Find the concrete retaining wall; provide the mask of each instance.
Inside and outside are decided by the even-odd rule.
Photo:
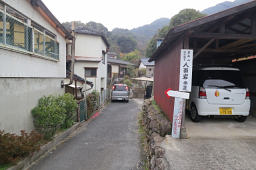
[[[61,88],[61,79],[47,78],[0,78],[0,93],[1,91],[0,98],[0,130],[4,130],[5,132],[18,133],[22,130],[30,131],[34,129],[33,124],[33,119],[31,114],[31,110],[37,105],[39,98],[49,95],[57,95],[64,94],[64,88]]]

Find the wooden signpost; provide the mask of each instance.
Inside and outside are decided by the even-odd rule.
[[[191,93],[192,77],[193,57],[193,50],[186,49],[182,49],[181,51],[180,64],[180,70],[179,87],[179,91],[174,91],[170,89],[166,90],[166,95],[169,97],[173,97],[175,98],[173,115],[172,132],[172,137],[175,138],[180,138],[181,130],[182,127],[184,127],[185,111],[185,103],[186,99],[189,99],[190,91]]]

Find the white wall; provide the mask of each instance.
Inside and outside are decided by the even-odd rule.
[[[25,78],[0,78],[0,89],[1,93],[0,102],[0,130],[5,130],[5,132],[19,133],[21,129],[22,130],[30,131],[34,128],[33,123],[32,115],[31,114],[31,110],[37,105],[38,101],[42,96],[64,94],[64,88],[60,88],[61,84],[61,79],[47,79],[29,78],[23,79]]]
[[[35,56],[31,56],[27,54],[23,54],[15,52],[4,50],[6,49],[0,49],[0,56],[1,60],[0,65],[0,77],[47,77],[64,78],[66,75],[66,45],[65,38],[60,35],[31,5],[27,0],[4,0],[6,3],[37,23],[57,35],[57,40],[59,43],[59,54],[60,58],[58,62],[39,58]]]
[[[146,76],[149,77],[153,77],[154,73],[154,66],[147,66],[146,69]]]
[[[102,58],[102,51],[106,51],[107,46],[106,45],[100,36],[95,36],[84,34],[76,34],[76,39],[75,56],[85,57],[89,57]],[[83,78],[84,78],[84,68],[89,67],[93,68],[97,68],[97,77],[95,78],[87,78],[87,80],[93,82],[94,86],[92,90],[91,91],[95,90],[99,92],[100,92],[102,88],[106,89],[107,87],[107,54],[105,57],[105,64],[104,64],[100,61],[101,62],[81,61],[76,61],[75,64],[74,69],[74,73],[78,75]],[[104,80],[104,82],[102,82],[102,77]]]
[[[94,86],[92,90],[88,92],[93,92],[91,91],[95,90],[99,92],[101,91],[101,87],[102,88],[106,89],[107,87],[107,62],[106,60],[106,64],[102,64],[102,62],[86,62],[78,61],[80,62],[75,62],[74,69],[74,73],[78,75],[83,78],[84,78],[84,68],[97,68],[97,77],[90,77],[85,79],[92,82],[93,82]],[[104,78],[103,88],[102,86],[101,78]]]
[[[75,53],[76,56],[92,57],[101,58],[102,56],[102,50],[106,51],[106,46],[103,46],[102,44],[102,40],[100,36],[96,36],[83,34],[76,34],[76,38]]]
[[[139,66],[139,69],[146,68],[146,66],[141,62]]]
[[[0,130],[4,130],[7,132],[13,132],[17,133],[21,130],[25,130],[29,131],[33,129],[33,120],[31,114],[31,110],[38,104],[38,99],[43,96],[63,94],[65,89],[61,87],[61,82],[66,76],[66,45],[65,38],[60,35],[30,4],[27,0],[3,0],[8,4],[14,8],[50,31],[57,35],[57,40],[59,43],[59,47],[60,61],[54,61],[32,56],[27,53],[16,52],[1,48],[0,53],[1,62],[0,63]]]

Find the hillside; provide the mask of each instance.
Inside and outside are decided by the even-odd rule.
[[[223,2],[216,5],[212,7],[210,7],[202,11],[201,12],[205,14],[210,15],[224,10],[240,5],[244,3],[246,3],[251,1],[253,0],[235,0],[234,2],[228,1]]]
[[[75,24],[77,28],[92,30],[102,34],[106,36],[106,37],[110,43],[111,49],[110,47],[110,51],[118,53],[116,54],[118,55],[122,55],[137,50],[139,51],[141,56],[145,56],[147,46],[152,38],[157,34],[159,30],[166,26],[170,24],[170,19],[166,18],[159,18],[151,23],[146,25],[141,26],[130,30],[126,29],[116,28],[111,31],[108,31],[108,30],[105,26],[100,23],[90,22],[85,24],[79,21],[76,21]],[[212,7],[210,7],[200,12],[207,15],[210,15],[219,12],[238,5],[252,1],[253,0],[235,0],[234,2],[228,1],[223,2],[216,5]],[[71,22],[65,22],[67,23],[63,23],[67,29],[71,27]]]
[[[148,40],[151,38],[149,37],[153,37],[156,32],[164,26],[168,25],[170,21],[170,19],[166,18],[162,18],[155,20],[155,21],[150,24],[149,24],[130,30],[136,37],[141,38]]]
[[[137,28],[135,28],[129,31],[133,33],[137,41],[138,45],[139,48],[144,51],[146,47],[147,44],[150,40],[158,31],[160,29],[165,26],[169,24],[170,20],[171,19],[165,18],[161,18],[156,20],[150,24],[145,25]]]

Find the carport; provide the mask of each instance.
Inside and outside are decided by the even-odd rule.
[[[202,65],[225,65],[230,64],[235,65],[241,69],[245,84],[249,88],[251,101],[252,101],[251,112],[255,114],[256,104],[255,96],[256,88],[256,69],[254,68],[256,65],[256,59],[252,56],[256,55],[256,1],[251,2],[235,7],[213,15],[207,16],[185,24],[176,27],[170,30],[160,46],[150,59],[150,61],[155,61],[154,84],[154,97],[157,103],[172,122],[174,103],[174,99],[167,99],[164,93],[166,89],[170,88],[177,91],[179,89],[180,49],[193,49],[194,53],[194,57],[193,66],[196,67]]]

